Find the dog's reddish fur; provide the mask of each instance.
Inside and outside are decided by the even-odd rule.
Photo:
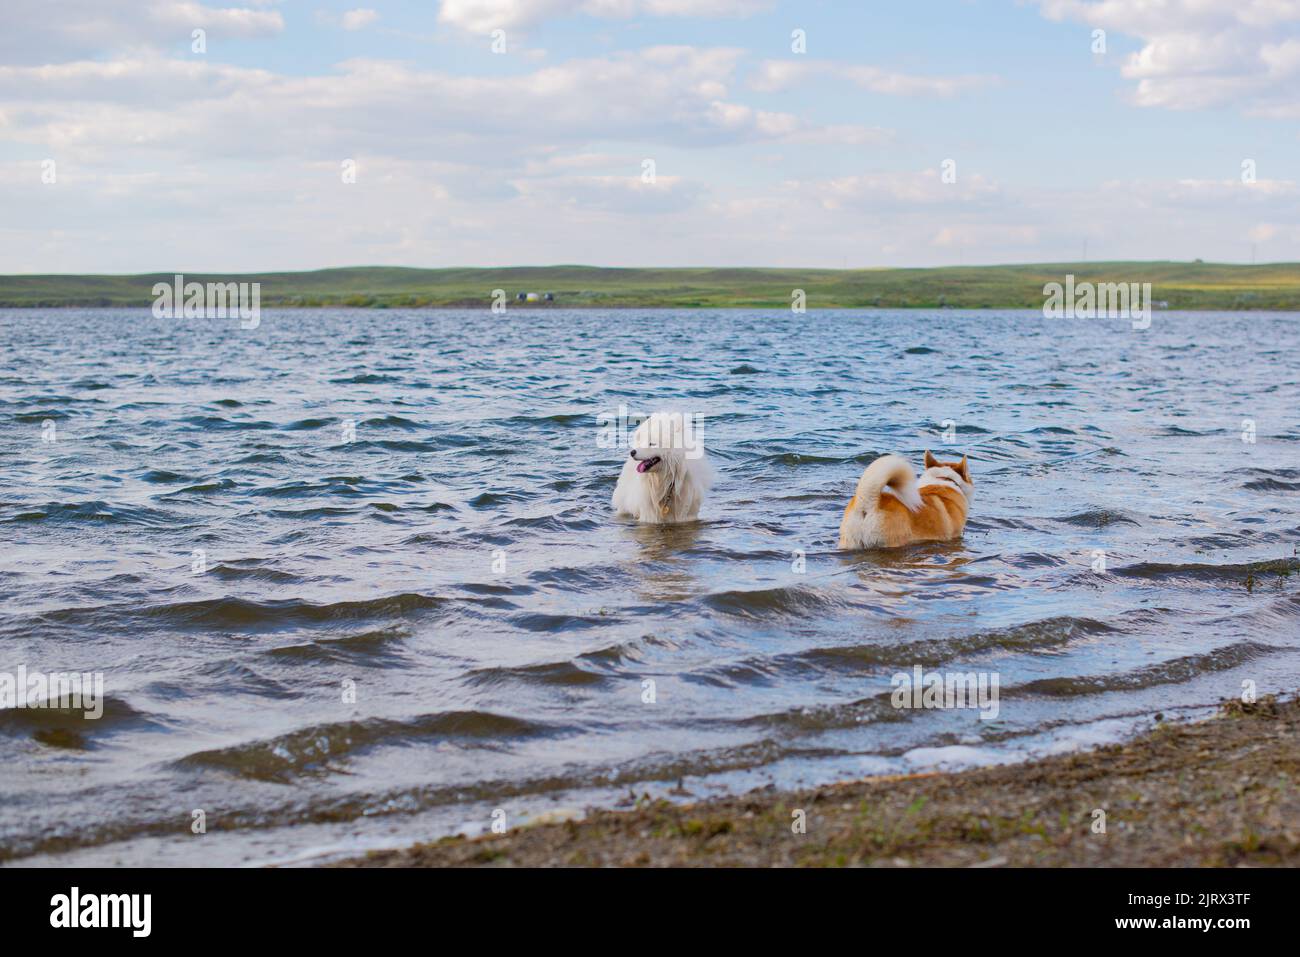
[[[874,507],[876,518],[873,528],[880,541],[878,547],[894,548],[921,541],[948,540],[961,536],[966,523],[969,505],[965,494],[950,485],[939,483],[918,487],[922,506],[913,512],[894,494],[882,492],[875,503],[858,503],[856,492],[845,510],[845,521],[856,508],[866,505],[866,511]],[[967,483],[972,485],[966,456],[958,462],[940,462],[928,450],[925,454],[925,469],[949,467]],[[841,547],[846,547],[842,524]]]

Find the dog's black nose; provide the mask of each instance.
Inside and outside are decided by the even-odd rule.
[[[636,450],[632,449],[629,454],[631,459],[636,459]]]

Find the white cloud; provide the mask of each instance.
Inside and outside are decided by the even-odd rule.
[[[442,0],[439,15],[440,20],[470,32],[485,33],[495,29],[521,28],[534,26],[546,20],[581,15],[605,18],[628,18],[641,15],[664,17],[702,17],[709,18],[742,17],[771,8],[773,0]]]
[[[47,0],[4,0],[3,28],[0,32],[0,62],[11,64],[53,63],[68,59],[150,47],[189,46],[193,29],[206,29],[209,39],[266,37],[283,31],[285,21],[277,10],[227,6],[208,6],[189,0],[60,0],[56,7]],[[254,6],[269,6],[265,0],[254,0]]]
[[[359,30],[375,22],[380,18],[378,12],[369,8],[357,8],[346,12],[342,15],[341,24],[345,30],[354,31]]]
[[[1072,20],[1142,39],[1143,47],[1123,61],[1120,75],[1135,82],[1131,96],[1137,105],[1178,109],[1200,109],[1234,105],[1250,114],[1280,117],[1300,117],[1300,0],[1074,0],[1037,0],[1044,15],[1053,20]]]
[[[646,182],[639,176],[590,176],[586,177],[558,177],[515,181],[514,185],[526,204],[546,210],[565,206],[570,217],[577,210],[586,217],[596,212],[641,216],[656,216],[679,212],[694,207],[705,191],[702,184],[671,176],[657,176],[654,182]]]
[[[888,71],[870,65],[858,65],[819,61],[768,60],[761,64],[758,72],[750,81],[750,86],[759,91],[772,92],[784,90],[816,77],[829,77],[848,82],[872,92],[889,95],[946,97],[995,84],[999,78],[989,75],[927,76]]]
[[[579,146],[592,141],[654,141],[676,146],[703,146],[765,142],[867,142],[883,140],[886,131],[852,126],[823,127],[790,114],[756,109],[732,99],[728,91],[741,51],[722,48],[653,47],[499,76],[453,75],[398,62],[360,59],[343,62],[333,74],[301,77],[193,60],[136,58],[110,62],[80,61],[43,67],[0,67],[0,105],[8,140],[103,153],[117,148],[154,147],[197,159],[208,155],[281,156],[348,155],[362,147],[397,156],[438,156],[476,160],[504,153],[519,160],[543,145]]]
[[[583,262],[611,265],[712,265],[853,266],[1076,260],[1086,237],[1093,259],[1194,258],[1247,260],[1254,242],[1260,262],[1294,259],[1300,252],[1300,195],[1294,183],[1266,181],[1250,186],[1230,181],[1121,181],[1093,189],[1011,187],[963,170],[957,184],[942,184],[938,169],[878,171],[781,183],[734,184],[662,162],[656,184],[641,183],[638,156],[538,150],[521,170],[507,157],[461,162],[357,153],[358,182],[342,184],[337,161],[272,156],[251,165],[235,158],[149,166],[134,152],[119,167],[60,163],[58,185],[41,185],[39,161],[0,164],[0,253],[12,271],[274,270],[368,263],[421,266]]]
[[[786,188],[796,190],[802,196],[828,210],[893,210],[940,206],[950,207],[1003,199],[1000,188],[984,176],[977,174],[959,176],[956,183],[945,183],[939,169],[916,171],[868,173],[806,183],[792,182]]]
[[[1032,246],[1040,240],[1040,229],[1031,225],[1009,225],[993,223],[980,223],[941,227],[933,237],[932,244],[937,247],[970,247],[985,249],[1012,246]]]
[[[1293,180],[1261,179],[1247,185],[1239,179],[1215,180],[1186,178],[1177,180],[1159,181],[1145,180],[1108,182],[1101,187],[1116,202],[1121,195],[1136,207],[1166,206],[1184,209],[1219,209],[1232,205],[1244,210],[1258,208],[1263,212],[1283,213],[1289,200],[1290,208],[1300,215],[1300,191]]]
[[[1214,167],[1181,164],[1188,178],[1107,183],[1096,188],[1017,175],[1001,182],[971,154],[953,185],[922,164],[957,151],[922,140],[928,130],[893,131],[854,124],[862,97],[804,91],[803,106],[766,109],[755,93],[837,82],[887,95],[947,98],[997,81],[985,75],[926,75],[806,59],[756,64],[734,48],[667,46],[581,57],[541,66],[520,58],[489,58],[481,75],[418,62],[355,58],[325,70],[286,74],[223,62],[221,42],[205,58],[184,55],[196,3],[66,0],[80,15],[55,23],[34,3],[12,0],[17,32],[0,38],[24,54],[0,59],[0,209],[0,256],[12,271],[107,271],[311,268],[367,262],[422,266],[582,261],[614,265],[910,265],[1076,259],[1085,238],[1094,258],[1244,258],[1256,242],[1261,260],[1300,257],[1300,192],[1276,159],[1260,158],[1258,183],[1190,178]],[[1285,95],[1300,74],[1300,37],[1287,33],[1286,3],[1246,3],[1226,21],[1219,4],[1116,3],[1042,5],[1063,16],[1096,5],[1105,19],[1182,43],[1150,44],[1124,69],[1174,106],[1223,95],[1238,83],[1254,109],[1282,111],[1300,102]],[[762,4],[663,0],[509,3],[447,4],[465,18],[496,11],[518,23],[572,14],[612,17],[751,12]],[[274,34],[280,15],[265,5],[201,8],[211,38]],[[41,158],[58,161],[58,184],[41,184]],[[654,184],[639,178],[646,156],[659,162]],[[340,180],[343,159],[358,161],[357,182]],[[910,161],[878,149],[843,148],[896,143]],[[1170,9],[1181,5],[1192,18],[1169,27]]]

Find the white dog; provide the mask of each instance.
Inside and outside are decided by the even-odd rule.
[[[616,514],[629,516],[643,523],[677,523],[693,521],[697,518],[705,493],[712,484],[713,472],[707,459],[697,423],[681,413],[656,412],[640,424],[633,434],[629,456],[625,461],[612,498],[612,504]]]

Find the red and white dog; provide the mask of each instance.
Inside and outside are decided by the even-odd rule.
[[[964,529],[973,490],[966,455],[958,462],[940,462],[927,451],[924,459],[925,469],[918,481],[912,466],[899,455],[886,455],[872,462],[865,470],[845,511],[840,528],[839,549],[892,548],[923,541],[947,540],[959,537]]]

